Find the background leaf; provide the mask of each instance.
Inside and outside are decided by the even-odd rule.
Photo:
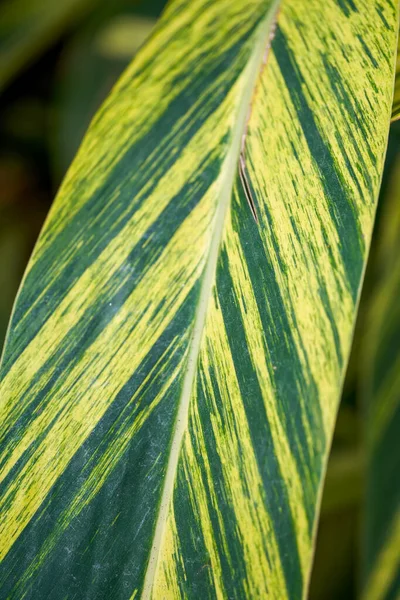
[[[62,30],[74,20],[83,15],[97,0],[13,0],[0,3],[0,89],[26,64],[31,62],[34,57],[49,44],[56,40]]]
[[[154,26],[159,8],[158,4],[147,6],[134,6],[130,3],[120,1],[100,10],[96,14],[66,48],[62,57],[62,68],[59,74],[56,90],[56,116],[53,122],[53,131],[52,140],[55,174],[57,182],[64,175],[76,153],[91,119],[139,48],[150,34]]]
[[[378,516],[382,511],[382,502],[373,502],[384,493],[391,494],[378,478],[380,469],[371,470],[371,452],[367,450],[365,441],[370,438],[371,421],[364,422],[366,409],[372,399],[370,385],[375,376],[377,365],[375,360],[382,351],[381,340],[376,334],[377,316],[375,312],[376,299],[385,285],[387,273],[396,261],[398,251],[396,240],[398,221],[393,209],[397,200],[395,183],[399,154],[399,127],[395,122],[391,128],[375,228],[357,320],[357,324],[331,451],[323,495],[315,558],[310,589],[310,600],[359,599],[360,577],[360,556],[363,560],[364,582],[368,574],[367,555],[372,558],[376,550],[376,542],[382,535],[377,535],[380,525],[386,521]],[[377,487],[373,494],[369,493],[368,509],[372,514],[365,514],[364,496],[366,488],[365,473],[367,469],[368,475],[368,487]],[[376,587],[384,595],[389,580]],[[394,343],[393,356],[399,351],[399,344]],[[396,503],[396,485],[391,490]],[[360,524],[364,530],[360,540]],[[368,535],[365,530],[366,518],[368,525]],[[396,462],[396,451],[392,456]],[[378,352],[376,343],[380,340]],[[334,579],[329,575],[335,573]]]
[[[394,90],[394,94],[392,112],[392,120],[395,121],[400,118],[400,48],[398,44],[397,54],[396,69],[396,73]]]
[[[400,451],[398,441],[400,422],[400,349],[399,345],[400,331],[400,308],[399,304],[400,276],[400,157],[398,140],[394,140],[396,156],[390,173],[391,177],[384,200],[378,235],[378,253],[374,263],[375,279],[374,292],[365,321],[365,342],[363,352],[362,390],[366,405],[366,435],[368,458],[364,540],[364,589],[363,598],[372,600],[397,599],[400,590],[400,484],[398,475],[400,468]]]

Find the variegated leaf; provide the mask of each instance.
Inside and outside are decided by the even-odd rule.
[[[397,26],[397,3],[391,0],[283,0],[274,30],[278,3],[271,0],[173,0],[147,45],[141,50],[95,118],[58,195],[32,257],[14,311],[1,370],[1,544],[0,591],[4,598],[258,598],[297,599],[306,594],[322,483],[346,364],[383,166],[391,109]],[[248,202],[238,173],[240,156],[244,162]]]

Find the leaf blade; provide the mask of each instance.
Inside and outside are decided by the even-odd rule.
[[[190,355],[195,311],[213,238],[212,223],[224,192],[224,162],[235,139],[239,158],[238,107],[247,93],[245,71],[254,47],[254,34],[271,3],[255,0],[245,8],[239,3],[176,2],[170,5],[150,44],[143,48],[96,117],[54,205],[29,266],[14,313],[1,371],[2,467],[2,591],[21,595],[29,590],[61,597],[75,592],[86,597],[132,597],[142,593],[145,565],[154,557],[147,593],[157,597],[262,596],[298,598],[307,587],[319,494],[350,340],[365,253],[359,237],[349,245],[335,209],[335,199],[348,222],[370,236],[390,113],[390,56],[394,51],[394,30],[361,25],[376,4],[362,1],[349,13],[332,0],[324,35],[319,35],[321,5],[284,3],[270,59],[253,100],[247,143],[248,172],[259,210],[259,225],[252,216],[237,175],[217,265],[216,285],[209,298],[196,373],[171,506],[166,499],[167,519],[159,556],[150,554],[182,387]],[[369,90],[366,111],[376,154],[368,159],[368,138],[356,127],[348,128],[335,79],[327,78],[327,69],[316,69],[335,34],[350,55],[364,58],[355,79],[353,70],[337,56],[339,75],[355,96],[361,87]],[[354,177],[355,147],[361,144],[362,169],[372,162],[377,173],[370,186]],[[324,90],[347,145],[342,150],[316,91]],[[371,68],[362,41],[377,49],[381,86],[371,85]],[[316,44],[307,44],[298,32],[308,27]],[[398,13],[389,2],[384,16],[393,23]],[[368,191],[366,209],[358,186]],[[319,221],[329,219],[326,233]]]
[[[206,384],[202,380],[196,409],[193,413],[177,483],[164,553],[156,598],[172,586],[173,593],[190,594],[190,584],[202,577],[203,585],[217,586],[216,578],[225,563],[225,595],[235,597],[237,581],[245,581],[254,595],[284,597],[285,592],[275,582],[266,590],[267,573],[258,581],[248,564],[262,568],[258,554],[263,543],[247,520],[252,516],[251,497],[245,511],[239,504],[229,520],[227,505],[235,506],[235,493],[228,482],[242,480],[241,498],[261,484],[246,482],[245,465],[253,463],[249,455],[242,460],[234,445],[249,447],[245,434],[235,435],[224,410],[236,414],[231,391],[239,387],[242,399],[253,393],[252,404],[260,403],[260,422],[269,424],[262,437],[267,448],[275,448],[276,461],[260,451],[256,464],[264,466],[264,489],[268,491],[268,481],[279,482],[270,493],[268,508],[280,533],[280,554],[289,587],[286,591],[287,597],[300,597],[307,586],[317,503],[345,365],[348,357],[357,298],[366,250],[359,228],[364,228],[365,239],[370,237],[375,197],[366,191],[371,201],[370,214],[358,215],[355,234],[349,193],[340,192],[344,174],[354,190],[354,173],[348,172],[332,126],[332,116],[316,98],[329,97],[335,116],[356,152],[360,136],[346,119],[336,86],[360,87],[350,63],[340,64],[340,53],[337,59],[344,83],[328,77],[324,58],[317,32],[329,39],[318,23],[325,21],[332,34],[332,46],[340,41],[340,31],[354,40],[353,53],[363,52],[361,42],[354,34],[357,27],[368,37],[368,26],[361,14],[350,20],[338,4],[323,7],[331,16],[323,17],[317,4],[282,4],[277,33],[272,44],[272,55],[265,71],[265,87],[271,99],[268,105],[262,93],[254,103],[247,136],[250,177],[259,210],[260,228],[256,228],[240,208],[245,201],[234,200],[232,222],[228,223],[224,265],[217,274],[217,298],[214,312],[222,311],[224,323],[234,323],[231,334],[214,324],[205,335],[209,344],[203,364],[211,363]],[[220,328],[222,340],[228,335],[231,352],[235,357],[234,368],[224,368],[225,379],[233,369],[238,381],[229,388],[229,396],[217,374],[224,363],[217,332]],[[199,560],[192,563],[198,538],[209,539],[207,528],[216,530],[224,548],[207,569],[207,556],[213,556],[211,540]],[[209,474],[207,465],[195,467],[190,457],[210,454],[215,445],[213,461],[223,463],[222,474]],[[224,446],[228,443],[221,430],[211,422],[210,413],[219,425],[226,419],[231,438],[231,457]],[[340,217],[334,212],[347,210],[347,230],[340,231]],[[241,464],[240,476],[228,475],[230,464]],[[386,116],[390,110],[391,95],[389,89],[384,101]],[[239,561],[234,552],[243,554],[252,547],[254,554]],[[356,191],[360,212],[364,210],[364,195]],[[290,54],[284,35],[297,49],[296,55]],[[370,163],[366,148],[364,170],[366,181]],[[377,165],[377,186],[383,164],[384,152]],[[247,406],[246,421],[259,423]],[[319,122],[309,116],[310,97]],[[288,319],[280,331],[273,325],[274,315],[278,322]],[[266,517],[262,539],[270,539]],[[386,132],[377,144],[384,150],[387,127],[382,125]],[[312,219],[311,212],[319,209],[324,217]],[[295,425],[285,416],[297,411]],[[247,368],[242,367],[244,353],[249,353]],[[208,525],[204,523],[204,506],[208,506]],[[375,71],[369,56],[365,60],[371,72]],[[296,119],[301,122],[291,132],[289,127]],[[196,442],[208,433],[210,442]],[[197,485],[190,473],[199,471]],[[291,557],[285,557],[286,547],[291,547]],[[314,263],[319,267],[313,284]],[[231,295],[230,307],[222,296]],[[310,251],[309,258],[303,261],[302,253]],[[333,229],[324,232],[324,221]],[[253,512],[253,523],[262,528]],[[298,306],[291,305],[291,298],[297,298]],[[223,510],[215,509],[216,497]],[[272,341],[262,339],[267,331]],[[393,65],[393,39],[390,58]],[[356,74],[368,78],[368,72]]]

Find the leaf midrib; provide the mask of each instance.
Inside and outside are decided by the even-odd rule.
[[[246,130],[246,125],[253,95],[258,77],[265,60],[266,47],[269,42],[280,0],[274,0],[265,17],[254,33],[254,49],[243,72],[240,77],[249,82],[240,102],[236,124],[233,130],[229,149],[221,169],[222,177],[222,193],[216,211],[210,245],[204,271],[187,361],[187,367],[182,386],[174,427],[163,488],[153,538],[153,542],[147,566],[141,600],[150,600],[156,575],[157,567],[175,481],[179,457],[184,434],[187,429],[190,400],[197,367],[200,348],[209,302],[213,289],[220,247],[236,174],[238,170],[238,164],[243,134]]]

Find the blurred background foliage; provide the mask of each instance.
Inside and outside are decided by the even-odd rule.
[[[58,0],[3,0],[0,4],[0,347],[3,343],[14,299],[29,256],[58,187],[94,114],[126,66],[149,35],[166,2],[161,0]],[[375,231],[356,329],[354,344],[343,392],[324,491],[310,594],[312,600],[351,599],[359,597],[365,579],[362,564],[371,567],[385,518],[392,510],[385,505],[385,498],[398,503],[398,490],[389,488],[399,471],[398,452],[387,441],[374,452],[374,423],[393,417],[392,439],[396,439],[399,408],[400,368],[400,305],[397,299],[400,289],[400,121],[392,125]],[[378,393],[385,396],[384,409],[378,408],[374,399]],[[389,368],[375,368],[379,361]]]

